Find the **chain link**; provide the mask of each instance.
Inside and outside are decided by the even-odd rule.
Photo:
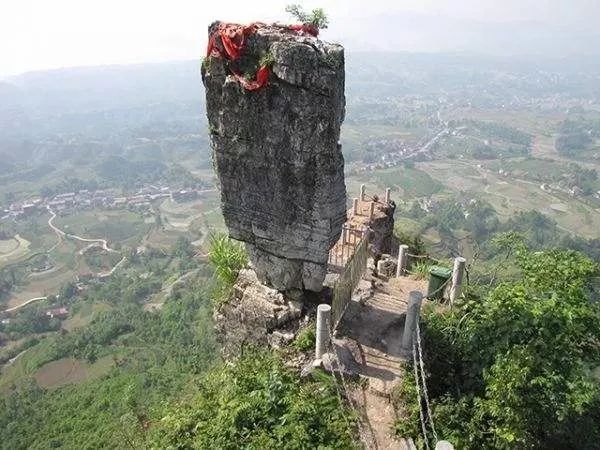
[[[416,336],[416,345],[418,352],[420,370],[423,388],[423,392],[428,416],[435,441],[437,443],[438,439],[431,411],[429,398],[427,389],[422,351],[419,322],[417,320],[415,332]]]
[[[421,392],[418,372],[417,371],[417,362],[416,340],[413,336],[413,366],[416,385],[419,407],[420,420],[421,424],[424,441],[426,449],[429,450],[429,445],[427,436],[427,432],[422,405],[421,398]]]
[[[441,291],[443,291],[451,280],[449,277],[443,284],[434,291],[426,296],[427,299],[430,300],[436,294]]]

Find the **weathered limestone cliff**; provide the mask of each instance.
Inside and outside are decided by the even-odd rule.
[[[244,345],[263,346],[269,345],[275,347],[281,344],[289,343],[294,337],[294,333],[299,324],[302,313],[303,306],[302,302],[290,299],[279,292],[260,283],[257,279],[254,271],[247,269],[240,272],[231,296],[228,301],[215,311],[215,328],[217,339],[221,345],[221,353],[227,358],[238,355],[243,351]]]
[[[298,34],[277,26],[262,26],[246,37],[240,58],[234,62],[223,58],[209,58],[203,69],[203,78],[206,89],[207,111],[213,149],[214,164],[221,186],[222,211],[231,237],[245,242],[254,269],[260,281],[278,290],[303,289],[320,291],[325,277],[328,252],[338,238],[346,216],[346,197],[341,147],[338,141],[345,110],[344,83],[344,52],[340,45],[326,43],[306,34]],[[254,74],[261,58],[271,66],[267,85],[255,90],[246,90],[232,72]],[[215,23],[208,32],[214,31]]]

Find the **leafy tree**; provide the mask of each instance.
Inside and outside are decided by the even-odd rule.
[[[469,230],[472,234],[472,236],[476,242],[482,242],[488,239],[491,234],[498,229],[499,221],[495,209],[488,202],[474,199],[466,207],[465,229]]]
[[[515,216],[510,218],[501,228],[502,230],[518,232],[525,235],[529,244],[534,248],[547,248],[555,245],[558,238],[558,230],[556,222],[536,210],[522,212],[518,212]]]
[[[301,5],[297,4],[291,4],[286,7],[285,11],[287,12],[299,21],[304,24],[309,24],[319,29],[327,29],[329,22],[327,16],[322,8],[317,8],[313,9],[310,13],[305,12]]]
[[[532,253],[519,243],[515,249],[521,276],[517,281],[500,284],[484,298],[468,297],[464,304],[444,313],[429,311],[425,314],[424,332],[425,364],[430,372],[427,380],[438,435],[453,442],[457,448],[474,449],[486,448],[503,449],[526,448],[596,448],[600,433],[597,423],[600,416],[600,385],[594,372],[600,364],[600,304],[592,298],[591,279],[598,274],[598,266],[578,252],[554,250]],[[408,404],[413,419],[400,424],[401,430],[419,434],[418,404],[413,392],[413,401]]]
[[[422,239],[420,235],[411,233],[400,228],[399,226],[394,229],[394,234],[398,242],[409,246],[409,252],[413,254],[424,254],[426,251],[425,244]]]
[[[61,303],[64,304],[69,300],[73,298],[77,292],[77,288],[74,282],[70,281],[61,285],[59,292],[59,298]]]

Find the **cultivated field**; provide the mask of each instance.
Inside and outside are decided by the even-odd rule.
[[[28,254],[30,242],[17,234],[14,238],[5,240],[0,240],[0,267],[8,263],[16,261]]]
[[[382,197],[386,188],[390,188],[392,193],[392,198],[397,202],[402,199],[406,200],[417,197],[425,197],[430,196],[440,191],[444,187],[441,183],[433,178],[426,172],[417,168],[413,168],[399,166],[391,168],[378,170],[357,175],[352,175],[346,178],[347,196],[351,198],[358,196],[361,184],[365,184],[368,195],[376,194]]]
[[[80,306],[78,311],[62,323],[62,328],[68,331],[72,331],[87,325],[98,315],[111,309],[111,305],[104,303],[82,303]]]
[[[110,355],[97,360],[92,364],[72,358],[64,358],[45,364],[36,371],[33,376],[39,386],[45,389],[52,389],[97,378],[109,372],[114,365],[114,360]]]
[[[499,214],[501,218],[507,219],[517,211],[537,210],[555,220],[562,229],[589,238],[598,237],[598,231],[600,227],[600,212],[584,203],[576,198],[549,193],[542,190],[539,183],[516,178],[499,176],[496,171],[482,166],[480,161],[439,160],[430,162],[418,163],[418,167],[431,175],[431,177],[444,183],[448,189],[458,192],[465,192],[489,201]]]
[[[72,234],[89,239],[106,239],[109,244],[118,242],[119,243],[135,242],[136,238],[140,238],[149,230],[149,225],[145,223],[144,217],[137,213],[125,210],[116,210],[112,211],[98,210],[86,211],[62,217],[58,217],[55,221],[56,226],[67,233]]]

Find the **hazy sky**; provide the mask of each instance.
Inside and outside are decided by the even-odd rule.
[[[191,0],[0,0],[0,75],[14,74],[26,71],[70,66],[141,62],[199,58],[204,52],[206,40],[206,27],[214,19],[243,22],[256,21],[289,21],[284,9],[290,0],[221,1]],[[539,52],[555,51],[564,54],[593,51],[600,42],[597,26],[600,15],[600,0],[321,0],[301,2],[308,9],[317,6],[323,7],[330,17],[331,27],[324,34],[324,38],[341,42],[350,50],[453,51],[475,51],[484,53]]]

